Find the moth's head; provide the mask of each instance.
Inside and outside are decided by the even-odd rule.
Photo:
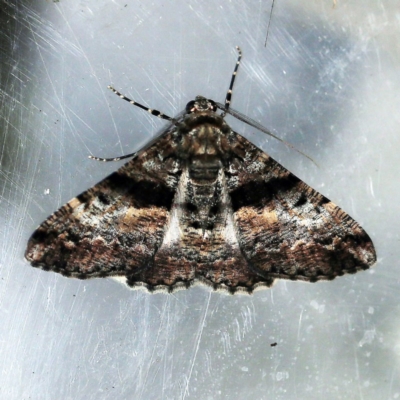
[[[217,106],[213,100],[207,99],[201,96],[196,96],[195,100],[190,101],[186,106],[186,111],[188,114],[193,113],[209,111],[213,111],[214,113],[217,109]]]

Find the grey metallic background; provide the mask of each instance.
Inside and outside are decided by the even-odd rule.
[[[0,91],[0,399],[332,399],[400,399],[400,327],[399,236],[400,54],[400,10],[398,0],[338,0],[334,9],[332,0],[276,0],[266,48],[264,44],[271,1],[120,0],[0,1],[1,86]],[[379,259],[375,269],[329,282],[313,284],[280,281],[271,289],[248,295],[229,296],[198,287],[168,295],[129,290],[112,280],[79,281],[31,268],[22,258],[27,239],[39,223],[71,198],[101,180],[123,163],[100,163],[87,159],[88,154],[110,157],[134,151],[155,136],[166,124],[125,102],[106,89],[110,84],[134,99],[173,116],[198,94],[223,102],[236,58],[235,45],[241,45],[244,55],[233,97],[233,107],[264,125],[315,159],[319,168],[295,152],[230,117],[227,122],[301,178],[343,208],[363,226],[374,240]]]

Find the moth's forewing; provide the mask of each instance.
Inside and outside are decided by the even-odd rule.
[[[241,136],[237,134],[237,147],[245,155],[242,162],[237,164],[236,173],[233,179],[228,177],[228,191],[231,197],[235,223],[239,242],[243,254],[251,266],[263,276],[310,281],[334,278],[345,273],[352,273],[369,268],[376,262],[375,249],[369,236],[357,222],[327,198],[310,187],[270,157]]]
[[[40,225],[30,238],[25,256],[33,266],[62,273],[64,275],[82,278],[102,276],[125,275],[136,272],[150,265],[163,239],[165,226],[169,219],[169,215],[179,178],[174,176],[174,161],[171,134],[167,134],[117,171],[96,185],[67,203]],[[162,160],[163,156],[171,155],[167,163]]]

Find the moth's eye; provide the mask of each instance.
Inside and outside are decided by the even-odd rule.
[[[195,104],[195,101],[191,101],[187,103],[186,108],[186,112],[188,113],[192,113],[192,110]]]
[[[216,110],[217,112],[217,107],[214,101],[209,99],[207,100],[209,104],[209,109],[210,109],[215,112]]]

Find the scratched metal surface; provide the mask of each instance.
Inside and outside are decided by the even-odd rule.
[[[396,0],[338,0],[335,9],[331,0],[276,0],[266,48],[264,44],[270,9],[270,1],[147,1],[107,0],[1,1],[0,182],[0,399],[8,399],[317,399],[395,399],[400,397],[400,375],[399,204],[399,110],[400,16]],[[135,99],[173,116],[198,93],[223,102],[235,60],[237,43],[245,53],[233,97],[233,107],[273,130],[315,159],[319,166],[230,117],[231,124],[290,170],[346,210],[367,230],[375,242],[380,262],[374,270],[324,283],[312,284],[280,281],[271,289],[248,296],[229,296],[198,287],[168,295],[131,291],[111,280],[78,281],[31,268],[22,258],[27,239],[37,225],[60,206],[119,167],[119,163],[102,164],[87,159],[88,154],[109,157],[131,152],[152,138],[165,124],[119,99],[106,88],[110,84]]]

